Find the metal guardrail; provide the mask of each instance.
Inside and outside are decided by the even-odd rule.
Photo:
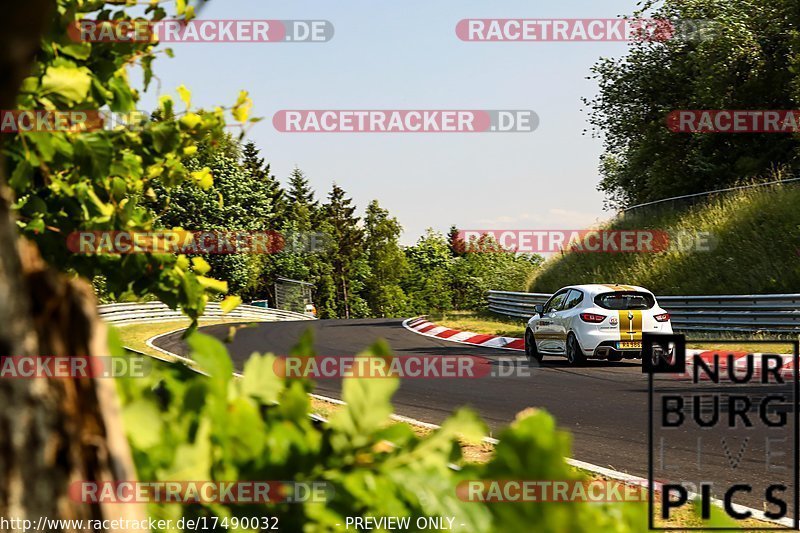
[[[148,323],[178,320],[189,320],[180,310],[173,310],[161,302],[149,302],[147,303],[124,303],[108,304],[99,306],[100,317],[106,322],[115,324]],[[243,304],[224,314],[218,302],[211,302],[206,304],[206,308],[202,318],[210,319],[238,319],[261,322],[295,320],[312,320],[313,318],[304,314],[276,309],[271,309]]]
[[[666,296],[657,296],[660,306],[670,313],[674,329],[681,331],[730,331],[752,333],[777,333],[800,334],[800,294],[771,294],[767,295]],[[503,315],[522,318],[530,318],[534,313],[534,306],[545,302],[552,295],[541,293],[529,293],[498,291],[488,291],[488,310]]]
[[[628,213],[636,209],[660,204],[670,202],[698,198],[726,192],[777,185],[782,185],[788,183],[800,182],[800,178],[791,178],[789,179],[775,180],[767,182],[719,189],[693,194],[670,197],[631,206],[621,209],[621,213]]]

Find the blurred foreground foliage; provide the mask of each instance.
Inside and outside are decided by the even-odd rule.
[[[557,429],[553,417],[541,410],[527,410],[499,434],[494,456],[487,464],[466,463],[459,442],[479,442],[488,429],[471,410],[460,409],[433,432],[420,437],[406,424],[391,422],[391,399],[399,384],[398,378],[344,380],[343,399],[348,403],[335,413],[327,424],[313,423],[309,393],[313,387],[309,380],[284,378],[275,370],[276,356],[254,354],[245,364],[242,379],[232,378],[233,364],[224,346],[214,338],[195,333],[189,339],[192,359],[211,376],[206,377],[181,366],[160,365],[146,378],[120,381],[127,429],[141,481],[215,480],[220,481],[248,480],[325,481],[334,489],[326,502],[231,505],[197,504],[152,504],[151,515],[163,518],[278,516],[281,531],[338,531],[348,516],[391,516],[412,517],[454,517],[458,529],[471,532],[492,531],[641,531],[646,525],[645,503],[487,503],[466,501],[459,483],[468,480],[576,480],[585,478],[563,460],[570,454],[570,435]],[[312,356],[311,335],[306,335],[292,355]],[[390,350],[380,342],[362,356],[389,356]]]

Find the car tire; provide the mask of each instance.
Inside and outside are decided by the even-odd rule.
[[[583,364],[586,360],[585,355],[580,347],[576,337],[571,331],[566,338],[566,353],[568,361],[571,365],[576,366]]]
[[[527,359],[529,363],[541,362],[543,356],[538,350],[536,346],[532,331],[528,329],[526,329],[524,341],[525,350],[525,354]]]

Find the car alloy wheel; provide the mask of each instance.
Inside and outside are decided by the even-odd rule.
[[[573,333],[569,333],[567,339],[566,346],[567,358],[569,363],[573,365],[579,365],[585,361],[585,357],[578,344],[577,339]]]
[[[538,352],[532,332],[530,330],[526,330],[525,337],[525,355],[529,362],[540,362],[542,359],[542,355]]]

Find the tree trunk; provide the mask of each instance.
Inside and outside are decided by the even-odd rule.
[[[349,304],[347,286],[347,281],[346,276],[344,273],[342,276],[342,281],[343,297],[345,313],[345,319],[350,319]]]
[[[41,516],[52,519],[123,518],[144,518],[143,508],[137,505],[133,507],[88,505],[71,500],[68,496],[70,483],[83,480],[98,482],[136,478],[130,452],[121,427],[118,402],[113,382],[109,380],[39,378],[35,379],[0,379],[0,518],[38,520]],[[33,245],[19,242],[10,208],[11,194],[5,184],[4,163],[0,160],[0,356],[33,356],[38,355],[83,356],[107,355],[104,328],[97,315],[95,300],[88,284],[53,272],[44,265]],[[48,0],[25,0],[18,2],[5,2],[2,10],[3,30],[0,34],[0,110],[14,109],[17,91],[40,47],[40,39],[53,15],[54,3]],[[73,531],[71,527],[44,527],[45,532]]]

